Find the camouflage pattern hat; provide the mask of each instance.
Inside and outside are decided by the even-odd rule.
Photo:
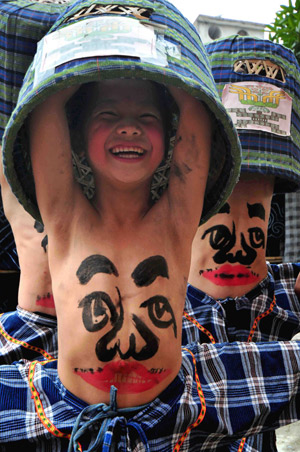
[[[206,45],[214,78],[223,103],[233,120],[238,132],[242,147],[242,160],[241,171],[275,176],[275,193],[281,193],[290,192],[298,190],[300,185],[300,80],[299,65],[292,51],[282,45],[262,39],[236,35],[214,41]]]
[[[28,212],[41,222],[37,205],[29,151],[26,123],[30,111],[53,93],[70,85],[117,78],[132,78],[154,81],[164,86],[176,86],[182,88],[196,98],[204,102],[211,114],[214,127],[211,155],[211,162],[201,223],[218,211],[230,194],[238,178],[240,169],[240,146],[239,139],[230,117],[220,101],[211,72],[206,52],[195,28],[172,4],[164,0],[99,0],[81,0],[70,5],[40,42],[34,60],[28,70],[21,89],[17,105],[11,116],[3,137],[4,159],[5,174],[16,196]],[[167,184],[168,178],[169,158],[154,174],[155,198]]]

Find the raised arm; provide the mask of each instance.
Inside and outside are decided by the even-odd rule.
[[[170,207],[170,214],[173,218],[180,229],[182,233],[187,233],[195,234],[201,215],[209,167],[211,142],[211,123],[209,115],[204,105],[183,90],[171,86],[169,89],[178,106],[180,113],[179,122],[171,167],[169,186],[166,194]]]
[[[18,208],[23,209],[22,207],[13,193],[5,177],[3,169],[2,156],[2,148],[0,145],[0,179],[1,193],[3,208],[5,215],[10,223],[12,219],[17,213]]]
[[[65,104],[77,89],[73,87],[56,93],[41,104],[31,113],[30,122],[30,137],[31,157],[36,190],[37,199],[42,218],[46,226],[49,234],[56,227],[61,228],[62,224],[67,225],[73,217],[74,206],[79,196],[83,196],[73,176],[70,138],[68,125],[65,110]]]

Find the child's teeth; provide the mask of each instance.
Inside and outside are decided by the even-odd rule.
[[[134,147],[130,147],[126,148],[122,147],[116,147],[112,149],[112,153],[114,154],[123,153],[131,153],[140,154],[142,155],[144,151],[142,150],[144,149]]]

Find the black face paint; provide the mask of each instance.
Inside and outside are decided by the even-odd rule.
[[[143,287],[148,286],[153,283],[158,276],[164,277],[165,278],[169,278],[168,272],[168,268],[167,263],[164,257],[157,255],[158,256],[153,256],[146,259],[139,264],[137,266],[131,275],[137,287]]]
[[[79,306],[81,308],[83,308],[82,315],[83,323],[88,332],[93,332],[98,331],[102,329],[108,322],[110,319],[110,323],[116,327],[117,323],[122,325],[123,319],[123,315],[122,304],[120,314],[119,316],[117,312],[115,306],[111,300],[111,298],[104,292],[98,291],[87,295],[84,299],[80,301]],[[108,316],[107,311],[107,307],[110,313],[110,317]]]
[[[172,167],[172,171],[173,171],[175,177],[177,177],[183,184],[185,181],[185,177],[182,170],[179,165],[174,162]]]
[[[83,260],[76,273],[81,285],[82,284],[87,284],[93,276],[97,273],[101,273],[112,274],[116,276],[119,276],[117,269],[114,265],[109,259],[102,255],[92,255]]]
[[[35,221],[34,226],[34,227],[38,233],[42,233],[44,232],[44,228],[43,224],[38,221]],[[45,254],[47,252],[48,238],[48,236],[46,235],[41,242],[41,245],[44,250]]]
[[[146,343],[146,344],[138,353],[136,350],[136,339],[134,334],[132,332],[129,338],[129,348],[126,353],[123,353],[120,348],[120,341],[118,340],[112,348],[108,348],[108,345],[116,336],[117,331],[121,328],[114,328],[99,340],[96,345],[96,354],[98,359],[103,362],[108,362],[114,359],[114,358],[118,353],[122,360],[126,360],[131,357],[138,361],[143,361],[152,358],[157,353],[159,344],[159,339],[145,324],[140,318],[133,314],[132,317],[134,323],[137,330]]]
[[[34,228],[38,231],[36,232],[40,233],[44,232],[44,228],[43,223],[42,225],[39,221],[35,221],[34,226]]]
[[[232,233],[225,225],[217,225],[210,228],[201,236],[203,240],[207,234],[210,234],[210,246],[214,249],[219,251],[213,256],[213,260],[218,264],[222,264],[226,262],[233,263],[239,263],[243,265],[251,265],[257,257],[257,252],[252,248],[264,247],[264,232],[259,228],[250,228],[248,232],[251,246],[247,244],[247,242],[243,233],[241,233],[241,248],[243,249],[237,251],[236,254],[230,253],[230,251],[234,246],[236,242],[235,224],[233,223]]]
[[[252,204],[247,203],[248,213],[250,218],[257,217],[265,221],[265,210],[264,206],[260,203],[256,203]]]
[[[95,291],[87,295],[80,301],[79,306],[82,310],[82,318],[85,328],[90,332],[96,332],[101,330],[110,322],[112,328],[96,343],[96,354],[98,359],[103,362],[109,362],[118,354],[121,359],[125,360],[131,357],[138,361],[146,360],[151,358],[157,353],[159,345],[159,339],[136,314],[132,314],[132,320],[137,331],[143,339],[145,343],[141,350],[136,351],[136,336],[132,332],[129,337],[129,349],[124,353],[121,351],[120,340],[116,340],[117,334],[123,326],[124,320],[124,312],[120,290],[116,287],[119,299],[117,305],[120,309],[120,313],[118,313],[115,305],[107,293],[100,291]],[[142,287],[149,286],[159,276],[169,278],[167,262],[162,256],[153,256],[139,263],[131,275],[137,287]],[[139,306],[147,308],[149,317],[154,325],[159,328],[167,328],[172,325],[175,337],[177,336],[177,329],[174,314],[167,298],[158,295],[147,300]],[[104,256],[100,255],[92,255],[85,259],[79,267],[76,273],[80,283],[83,285],[88,283],[95,273],[102,272],[119,276],[116,268],[112,262]],[[109,348],[109,344],[115,340],[115,344]]]
[[[246,266],[252,264],[256,258],[257,254],[257,252],[247,244],[243,233],[241,233],[241,244],[242,250],[238,250],[234,256],[232,253],[228,253],[227,257],[227,261],[230,263],[235,263],[239,262],[241,264]]]
[[[230,214],[230,207],[229,203],[226,202],[220,209],[218,212],[219,214],[222,213]]]
[[[223,255],[225,255],[232,249],[236,242],[235,226],[233,222],[233,229],[231,234],[230,230],[224,225],[217,225],[212,227],[205,231],[201,238],[204,239],[210,233],[209,242],[211,247],[215,250],[221,250],[215,254],[213,258],[216,263],[221,263],[225,262]]]
[[[256,227],[248,229],[250,243],[253,248],[265,248],[265,235],[262,229],[258,227]]]
[[[48,235],[46,235],[41,242],[41,245],[46,253],[47,250],[48,242]]]
[[[172,325],[173,327],[175,338],[177,337],[177,328],[174,314],[170,304],[167,298],[163,296],[158,295],[150,298],[142,303],[140,307],[147,308],[149,317],[155,326],[159,328],[167,328]]]

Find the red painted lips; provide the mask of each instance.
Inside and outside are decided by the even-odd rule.
[[[230,286],[247,285],[255,282],[259,280],[259,275],[255,273],[246,267],[242,265],[232,266],[234,265],[226,264],[215,270],[206,270],[200,273],[201,275],[210,281],[217,285],[222,286]]]
[[[146,369],[146,367],[136,362],[130,362],[119,361],[115,362],[112,362],[106,365],[102,369],[94,371],[81,369],[76,369],[75,373],[81,377],[85,381],[98,389],[106,392],[110,392],[111,385],[114,385],[118,390],[118,394],[134,394],[144,392],[152,388],[163,380],[170,374],[171,370],[164,370],[160,373],[151,372]]]

